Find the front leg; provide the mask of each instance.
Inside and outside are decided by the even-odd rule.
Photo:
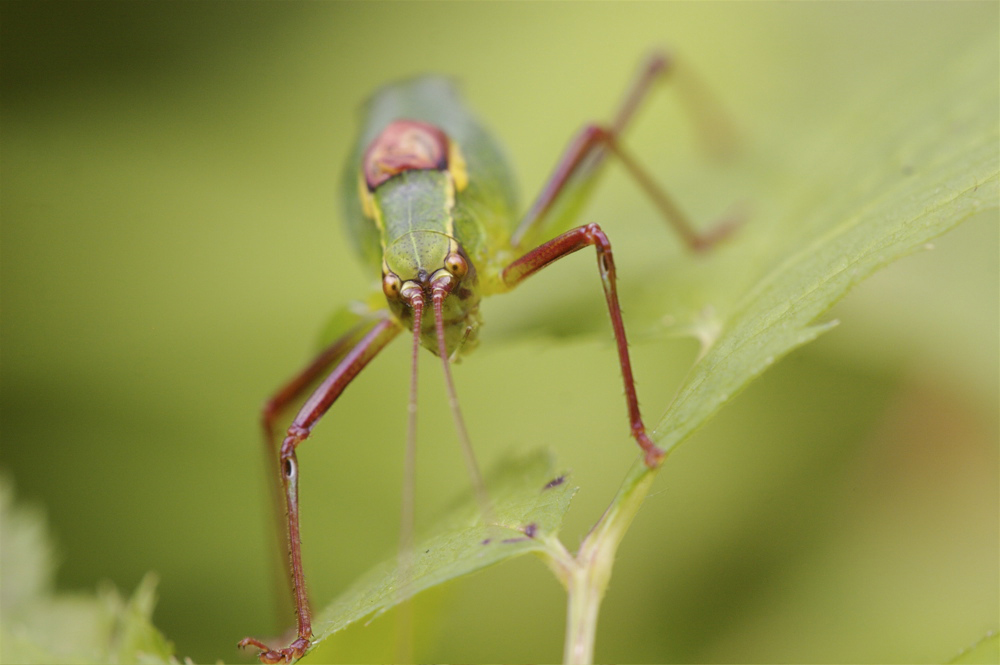
[[[287,564],[286,503],[283,493],[282,470],[278,461],[280,441],[275,440],[276,423],[286,410],[302,397],[311,386],[326,374],[334,364],[340,362],[353,348],[357,346],[379,318],[388,318],[388,312],[381,312],[363,317],[357,317],[358,321],[352,325],[337,339],[290,379],[265,402],[261,411],[261,420],[268,485],[272,489],[273,519],[276,558],[274,566],[276,590],[274,597],[279,622],[284,622],[294,598],[290,595],[283,569]]]
[[[348,385],[376,354],[390,342],[402,329],[394,319],[386,318],[376,323],[345,355],[333,371],[313,393],[298,413],[280,447],[279,462],[287,516],[288,547],[297,623],[297,637],[287,648],[273,649],[257,639],[248,637],[239,642],[240,647],[254,646],[261,650],[259,656],[262,663],[289,663],[303,656],[310,646],[311,636],[311,614],[302,563],[298,493],[299,470],[295,450],[308,437],[312,429]]]
[[[513,288],[525,279],[553,262],[588,246],[595,246],[598,264],[617,346],[624,384],[626,400],[632,435],[645,454],[645,462],[648,467],[655,468],[661,463],[665,453],[653,443],[648,436],[640,413],[629,356],[625,330],[617,293],[615,268],[610,242],[598,224],[589,224],[569,231],[535,248],[510,264],[500,273],[506,286]]]

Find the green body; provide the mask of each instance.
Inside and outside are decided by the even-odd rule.
[[[356,249],[371,269],[394,274],[404,281],[439,270],[446,255],[458,246],[470,264],[470,274],[445,301],[443,314],[447,353],[453,359],[474,347],[480,322],[478,304],[481,297],[510,290],[502,275],[504,268],[540,242],[568,229],[594,187],[603,153],[598,150],[561,188],[559,201],[540,218],[520,220],[513,176],[500,148],[468,108],[449,79],[437,76],[426,76],[386,86],[376,91],[363,108],[360,134],[348,158],[342,181],[342,194],[347,230]],[[465,186],[457,186],[453,173],[441,169],[403,170],[370,189],[362,174],[367,149],[391,123],[402,120],[426,123],[443,131],[464,162]],[[412,310],[389,297],[388,308],[400,325],[412,329]],[[433,321],[425,317],[421,332],[422,345],[438,354]],[[516,228],[521,235],[518,247],[510,242]],[[364,205],[367,197],[369,206],[377,209],[377,215]]]
[[[463,103],[450,80],[440,77],[423,77],[384,87],[375,93],[364,108],[361,131],[349,157],[342,180],[342,192],[347,229],[358,252],[373,270],[390,270],[406,281],[421,271],[434,272],[457,242],[472,266],[461,290],[445,299],[444,317],[447,353],[454,357],[475,347],[479,323],[478,303],[481,296],[505,290],[499,271],[514,258],[509,239],[517,223],[517,201],[512,175],[499,147]],[[387,125],[396,120],[416,120],[439,127],[459,150],[464,161],[467,183],[459,192],[447,170],[406,170],[377,186],[371,195],[380,213],[377,220],[365,214],[363,185],[359,181],[365,151]],[[436,354],[438,350],[432,317],[425,317],[421,333],[422,344]],[[412,329],[412,311],[391,299],[388,306],[400,324]]]
[[[409,223],[445,233],[448,220],[441,216],[441,192],[440,171],[412,171],[403,173],[377,188],[376,195],[383,201],[394,197],[393,215],[383,214],[385,228],[381,229],[363,214],[358,188],[358,174],[365,149],[391,121],[402,119],[418,120],[440,127],[459,148],[466,162],[468,186],[455,194],[453,207],[448,212],[455,237],[479,272],[479,288],[485,295],[502,289],[496,271],[509,260],[509,238],[518,221],[518,204],[512,175],[500,148],[462,101],[450,80],[440,77],[422,77],[381,88],[369,100],[363,110],[363,123],[356,143],[350,154],[344,173],[342,191],[347,228],[353,242],[366,263],[376,269],[381,268],[386,249],[399,234],[410,231]],[[423,213],[416,222],[403,213],[408,209]]]

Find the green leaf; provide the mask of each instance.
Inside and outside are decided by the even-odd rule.
[[[400,566],[399,557],[393,557],[370,570],[322,612],[314,623],[314,645],[351,624],[372,615],[378,615],[424,590],[508,559],[529,553],[546,551],[558,530],[576,490],[565,474],[556,473],[551,455],[543,451],[520,457],[509,457],[497,464],[486,477],[492,504],[492,511],[485,518],[471,494],[462,497],[439,522],[433,532],[417,539],[412,556],[407,565]]]
[[[155,577],[147,574],[130,600],[125,600],[110,584],[102,585],[96,595],[78,594],[57,594],[53,592],[53,555],[43,516],[39,511],[14,505],[12,486],[0,477],[0,566],[3,572],[3,584],[0,588],[0,607],[2,611],[0,626],[0,663],[176,663],[172,646],[152,624],[151,617],[155,601]]]
[[[955,665],[987,664],[1000,662],[1000,633],[992,631],[953,659],[948,663]]]
[[[768,174],[762,177],[779,181],[768,188],[772,195],[785,197],[771,219],[752,219],[720,260],[712,265],[718,283],[701,288],[710,312],[700,328],[704,352],[655,430],[654,439],[669,452],[747,384],[784,354],[814,339],[837,322],[814,323],[854,285],[888,263],[927,246],[928,242],[973,214],[998,205],[998,107],[996,62],[991,40],[981,40],[962,55],[910,80],[882,86],[882,95],[872,95],[843,122],[831,127],[813,156],[781,166],[782,175]]]

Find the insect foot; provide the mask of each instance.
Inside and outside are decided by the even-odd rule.
[[[696,252],[706,252],[712,249],[718,244],[726,240],[731,236],[742,226],[746,219],[746,212],[738,211],[731,214],[706,231],[694,236],[691,242],[691,248]]]
[[[297,639],[286,648],[276,650],[270,649],[267,645],[256,639],[248,637],[243,639],[238,645],[241,648],[252,646],[260,649],[259,658],[262,663],[272,664],[279,663],[289,663],[302,657],[310,646],[309,640],[301,637]]]
[[[659,467],[666,455],[665,451],[654,444],[644,431],[634,431],[637,441],[644,452],[644,462],[647,467],[651,469],[655,469]]]
[[[662,449],[654,448],[655,449],[646,451],[644,461],[647,467],[654,470],[660,466],[665,456],[665,453]]]

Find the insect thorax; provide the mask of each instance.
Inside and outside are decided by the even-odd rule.
[[[409,121],[397,121],[386,127],[366,150],[359,181],[359,192],[365,214],[373,220],[379,230],[382,253],[383,278],[389,276],[398,284],[417,284],[428,293],[432,276],[447,268],[451,256],[460,255],[469,272],[463,274],[443,303],[442,320],[444,324],[446,345],[449,355],[470,348],[476,337],[479,321],[475,268],[458,239],[456,232],[456,196],[467,184],[464,162],[458,150],[441,130],[431,125]],[[412,328],[413,316],[409,306],[387,291],[390,307],[403,324]],[[438,351],[433,318],[425,317],[421,332],[422,344],[434,351]]]

